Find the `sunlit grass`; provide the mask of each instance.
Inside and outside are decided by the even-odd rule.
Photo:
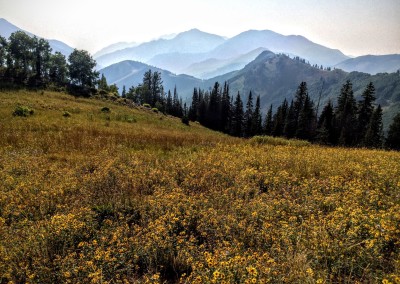
[[[384,280],[394,283],[399,282],[400,196],[400,154],[396,152],[321,147],[266,138],[248,140],[233,138],[208,130],[195,123],[186,126],[178,119],[138,107],[132,108],[105,101],[76,98],[61,93],[21,92],[0,94],[0,283],[160,283],[164,282],[207,283],[380,283]],[[11,114],[18,104],[34,109],[34,115],[27,117],[16,117]],[[101,111],[107,106],[111,112]],[[62,116],[66,110],[70,117]]]

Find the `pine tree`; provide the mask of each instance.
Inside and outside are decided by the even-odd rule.
[[[390,126],[389,125],[388,135],[386,141],[386,147],[392,149],[396,150],[400,150],[400,113],[398,113],[393,119],[393,120]]]
[[[153,107],[155,106],[157,102],[161,103],[162,91],[162,84],[163,82],[161,77],[161,73],[157,71],[154,71],[152,77],[150,84],[150,99],[151,103],[150,103]]]
[[[352,87],[352,83],[348,80],[341,88],[341,92],[338,98],[338,104],[335,111],[336,125],[336,131],[339,138],[339,144],[345,146],[349,146],[353,145],[355,141],[356,119],[356,115],[357,109],[356,102],[354,98]]]
[[[330,100],[329,100],[327,104],[323,109],[320,117],[319,118],[317,126],[317,135],[316,139],[318,143],[328,145],[332,145],[336,144],[334,124],[334,111],[333,106]]]
[[[382,148],[383,144],[383,132],[382,113],[382,109],[380,105],[378,105],[378,107],[373,111],[372,115],[368,124],[366,133],[362,143],[364,145],[363,146],[375,148]]]
[[[268,136],[272,135],[272,104],[271,104],[269,109],[266,115],[263,127],[263,131],[264,135],[268,135]]]
[[[286,138],[290,138],[289,139],[294,137],[296,133],[297,123],[294,105],[294,103],[292,100],[287,114],[285,121],[283,132],[283,134]]]
[[[194,88],[192,99],[192,101],[191,105],[189,109],[189,113],[188,116],[189,120],[194,121],[195,121],[198,119],[197,116],[198,111],[199,99],[197,88]]]
[[[250,90],[248,97],[247,103],[246,106],[246,110],[244,116],[244,127],[245,125],[244,133],[245,137],[249,137],[252,136],[252,132],[253,116],[253,100],[252,93]]]
[[[166,113],[172,115],[173,115],[173,102],[171,92],[169,89],[168,92],[166,102]]]
[[[123,87],[121,96],[122,98],[126,98],[126,88],[124,84]]]
[[[199,99],[198,116],[198,120],[200,124],[205,125],[206,125],[207,117],[208,101],[208,97],[200,92],[199,94],[200,100]]]
[[[299,117],[298,124],[296,132],[296,137],[301,139],[308,140],[313,140],[315,133],[315,114],[314,107],[313,103],[309,97],[308,94],[306,94],[301,112],[300,111]]]
[[[144,105],[144,103],[148,104],[152,104],[151,87],[152,89],[152,80],[153,78],[151,69],[150,69],[144,73],[142,83],[140,90],[141,97],[141,101]]]
[[[182,117],[183,113],[182,104],[180,100],[178,95],[176,85],[174,88],[174,92],[172,102],[172,115],[178,117]]]
[[[220,120],[221,130],[225,133],[229,133],[230,126],[231,122],[231,99],[229,93],[229,86],[225,81],[221,99],[220,112]]]
[[[372,82],[370,82],[364,91],[362,95],[363,99],[359,102],[358,106],[357,129],[357,135],[356,139],[358,143],[363,141],[366,134],[368,125],[370,121],[374,110],[373,103],[376,99],[374,95],[375,91],[375,88]]]
[[[214,86],[211,92],[207,112],[207,122],[206,126],[212,129],[217,130],[221,130],[220,119],[220,104],[221,100],[220,87],[218,82],[215,82]]]
[[[98,83],[98,89],[106,91],[108,91],[108,86],[106,78],[104,74],[102,72],[101,78]]]
[[[254,110],[252,120],[252,132],[251,134],[252,136],[257,135],[261,135],[262,133],[262,120],[261,113],[260,96],[257,96],[256,101],[255,109]]]
[[[242,137],[243,135],[243,120],[244,116],[243,109],[243,104],[240,95],[238,91],[234,104],[232,116],[232,127],[231,132],[233,136]]]
[[[295,96],[294,103],[294,119],[296,122],[296,131],[297,129],[297,124],[299,120],[300,113],[303,108],[304,101],[308,93],[307,83],[305,82],[301,82],[297,89]]]
[[[276,113],[274,114],[273,119],[273,124],[272,135],[278,137],[283,135],[283,131],[288,110],[288,103],[286,99],[286,97],[283,102],[278,108]]]

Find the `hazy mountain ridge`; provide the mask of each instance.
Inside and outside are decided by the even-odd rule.
[[[97,58],[106,54],[110,53],[127,48],[133,47],[138,45],[138,43],[134,42],[119,42],[107,46],[101,49],[93,54],[93,58]]]
[[[356,70],[362,72],[368,73],[373,75],[378,73],[391,72],[395,72],[400,69],[400,54],[391,54],[387,55],[366,55],[348,59],[336,65],[335,67],[342,69],[349,72]]]
[[[250,30],[228,39],[194,29],[189,31],[181,33],[172,39],[168,40],[160,39],[145,43],[136,47],[119,50],[101,56],[96,58],[99,66],[105,66],[125,60],[134,60],[157,66],[163,69],[169,70],[175,73],[183,73],[204,78],[229,72],[242,67],[251,61],[254,57],[250,58],[245,62],[239,65],[234,64],[237,59],[257,49],[268,49],[277,53],[282,53],[299,56],[309,61],[313,64],[328,66],[332,66],[349,58],[338,50],[331,49],[312,42],[301,36],[286,36],[267,30]],[[232,62],[221,63],[216,69],[220,70],[220,73],[215,71],[215,64],[216,60],[231,60]],[[197,72],[189,67],[198,64],[202,65],[203,72]],[[201,48],[198,47],[201,42]]]
[[[321,93],[319,111],[326,104],[329,99],[335,104],[341,88],[344,83],[348,80],[352,81],[355,98],[359,99],[362,93],[369,82],[373,82],[376,89],[376,104],[381,104],[384,110],[384,121],[387,123],[394,113],[400,110],[400,75],[397,73],[383,73],[375,75],[359,72],[353,72],[349,73],[339,69],[328,71],[313,67],[308,64],[301,61],[292,59],[284,55],[278,55],[268,51],[265,51],[243,69],[239,71],[215,78],[220,82],[226,80],[229,84],[232,95],[239,91],[245,99],[250,90],[256,95],[260,95],[264,112],[271,103],[275,108],[281,104],[285,97],[289,101],[294,97],[298,85],[303,81],[307,82],[309,94],[315,104],[318,104],[319,97]],[[211,84],[212,80],[207,83]]]
[[[0,35],[7,39],[9,38],[11,34],[17,31],[22,31],[26,33],[31,37],[35,36],[35,35],[16,26],[12,24],[6,20],[2,18],[0,18]],[[47,39],[49,43],[53,53],[57,51],[60,52],[67,57],[72,53],[73,49],[72,47],[61,41],[53,39]],[[36,36],[40,38],[42,37]]]
[[[162,77],[164,87],[166,93],[169,90],[173,91],[173,90],[176,85],[178,93],[183,97],[188,98],[193,91],[193,88],[199,86],[202,81],[194,77],[186,75],[177,75],[165,70],[139,62],[126,60],[112,65],[98,71],[106,76],[108,84],[116,84],[121,91],[125,84],[127,91],[132,86],[136,86],[141,83],[145,72],[149,70],[160,72]]]
[[[171,39],[159,39],[144,43],[141,44],[135,47],[128,48],[104,55],[97,58],[96,60],[99,66],[106,66],[125,60],[131,60],[143,62],[147,62],[155,56],[159,54],[176,53],[182,54],[183,53],[204,53],[214,48],[222,43],[225,39],[219,36],[202,32],[196,29],[193,29],[179,34]]]
[[[203,61],[192,64],[185,69],[182,73],[190,74],[194,76],[202,79],[206,79],[211,78],[217,76],[221,74],[225,74],[235,70],[239,70],[243,68],[247,64],[255,59],[261,53],[267,49],[261,47],[253,50],[245,54],[242,54],[236,57],[231,58],[227,59],[222,59],[210,58]]]
[[[240,70],[248,63],[255,59],[262,51],[267,50],[264,48],[258,48],[245,54],[238,55],[231,58],[223,59],[214,58],[209,56],[208,53],[169,53],[157,55],[148,61],[147,64],[179,74],[187,74],[202,79],[207,79],[236,70]]]
[[[172,90],[176,86],[179,94],[185,101],[190,101],[194,88],[199,87],[208,91],[216,81],[222,83],[226,81],[229,83],[231,96],[236,95],[239,91],[245,101],[250,89],[256,97],[260,94],[262,107],[264,111],[273,103],[274,108],[281,104],[284,98],[291,100],[294,96],[299,85],[303,81],[307,82],[309,93],[315,104],[317,104],[321,93],[319,110],[330,100],[335,103],[343,84],[348,80],[352,82],[355,95],[358,99],[369,82],[373,82],[376,88],[377,104],[381,104],[384,109],[384,120],[388,121],[400,108],[400,77],[398,73],[370,75],[366,73],[356,72],[349,73],[339,69],[329,71],[314,67],[300,60],[293,59],[283,54],[276,54],[270,51],[263,51],[256,59],[249,63],[243,69],[231,72],[204,81],[191,76],[183,75],[177,75],[165,70],[142,63],[131,61],[121,62],[100,70],[107,78],[109,84],[116,84],[121,89],[125,85],[127,89],[131,86],[136,86],[142,82],[144,72],[149,70],[161,72],[165,87],[165,91]]]
[[[285,36],[269,30],[249,30],[229,39],[223,44],[213,51],[213,55],[216,57],[231,57],[237,54],[243,54],[260,47],[266,48],[276,53],[294,54],[309,61],[313,64],[328,66],[331,66],[348,58],[348,57],[338,50],[331,49],[312,42],[302,36],[295,36],[293,35]]]
[[[373,74],[387,72],[394,72],[400,69],[400,54],[384,55],[367,55],[354,58],[349,58],[337,49],[332,49],[315,43],[302,36],[291,35],[287,36],[268,30],[251,30],[243,32],[231,38],[227,38],[212,34],[203,32],[197,29],[194,29],[174,35],[164,36],[154,40],[140,44],[132,43],[118,43],[110,45],[95,53],[94,57],[97,61],[99,69],[126,60],[140,61],[178,74],[183,73],[205,79],[238,70],[255,58],[249,57],[245,60],[246,55],[260,48],[267,49],[277,53],[289,54],[291,57],[298,56],[308,61],[313,65],[317,64],[326,67],[334,67],[342,69],[348,72],[355,71]],[[54,52],[59,51],[67,57],[74,49],[59,40],[48,40]],[[6,20],[0,18],[0,35],[7,38],[14,32],[20,29]],[[33,36],[31,32],[25,31],[28,35]]]

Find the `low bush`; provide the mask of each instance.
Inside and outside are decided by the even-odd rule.
[[[266,136],[255,136],[250,139],[250,143],[254,144],[263,145],[273,145],[278,146],[276,145],[289,146],[300,146],[298,147],[305,146],[310,146],[311,144],[310,142],[303,140],[291,139],[287,139],[278,137]]]
[[[26,117],[34,114],[34,110],[29,108],[30,107],[24,106],[17,106],[14,111],[13,114],[13,116],[17,116]]]
[[[186,125],[189,125],[189,120],[187,116],[183,116],[181,119],[181,122]]]
[[[101,112],[108,113],[111,111],[109,107],[103,107],[101,110]]]

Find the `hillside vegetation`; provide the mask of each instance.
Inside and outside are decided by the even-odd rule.
[[[82,99],[59,93],[46,92],[8,91],[0,94],[0,283],[278,283],[398,283],[400,272],[400,152],[319,147],[300,141],[257,137],[245,140],[213,132],[196,123],[184,124],[179,120],[145,108],[124,106],[122,99],[114,103],[97,99]],[[27,110],[26,118],[13,114],[18,106]]]

